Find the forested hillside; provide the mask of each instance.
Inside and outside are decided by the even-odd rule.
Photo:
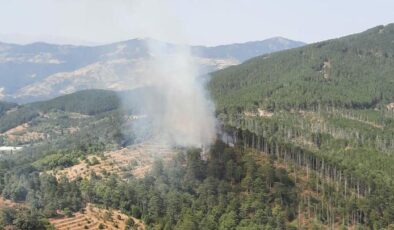
[[[60,111],[71,113],[77,113],[85,115],[96,115],[105,112],[115,110],[120,108],[120,100],[117,94],[114,92],[102,90],[86,90],[56,98],[48,101],[40,102],[17,106],[16,104],[7,103],[3,103],[2,110],[7,111],[14,107],[15,109],[0,116],[0,132],[3,132],[22,124],[29,122],[43,114],[51,112]]]
[[[245,109],[261,107],[268,109],[315,109],[322,107],[351,108],[355,109],[372,108],[380,108],[394,101],[394,47],[393,43],[394,31],[394,23],[384,27],[380,26],[361,33],[338,39],[325,41],[303,47],[254,58],[241,65],[228,68],[213,74],[213,79],[210,85],[211,92],[217,102],[218,110],[222,111],[224,107],[229,108],[240,108]]]
[[[160,159],[160,154],[155,152],[156,160],[147,174],[139,179],[130,173],[142,159],[136,159],[134,164],[127,165],[120,170],[124,173],[102,169],[85,177],[77,174],[81,171],[75,171],[76,175],[72,179],[56,173],[84,162],[88,168],[107,161],[114,165],[114,159],[106,159],[104,152],[122,148],[122,146],[133,144],[133,134],[128,135],[131,111],[118,106],[120,98],[127,97],[135,107],[143,99],[147,89],[117,95],[109,91],[96,90],[84,91],[46,101],[19,106],[0,117],[20,121],[2,132],[3,141],[8,145],[19,145],[25,148],[17,153],[0,153],[0,184],[1,196],[6,199],[7,203],[14,202],[15,206],[3,206],[0,202],[0,227],[11,226],[21,229],[52,229],[51,223],[61,226],[62,218],[68,217],[76,221],[69,223],[81,229],[97,229],[98,226],[90,228],[89,220],[81,221],[79,212],[91,212],[86,208],[92,203],[105,210],[116,209],[130,217],[127,223],[126,229],[138,229],[131,217],[141,219],[148,229],[260,229],[267,225],[273,228],[284,228],[295,224],[289,224],[296,220],[298,199],[295,183],[286,170],[275,166],[273,160],[268,156],[262,156],[252,149],[232,148],[217,140],[210,150],[203,153],[200,149],[175,149],[177,153],[168,160]],[[115,222],[109,210],[104,214],[105,226]],[[28,111],[35,111],[34,117],[28,117]],[[26,141],[23,136],[31,136]],[[9,123],[0,123],[4,127]]]
[[[117,109],[120,107],[120,100],[117,93],[111,91],[101,90],[85,90],[63,96],[61,96],[56,98],[48,101],[32,103],[27,107],[35,108],[42,112],[48,112],[51,110],[59,110],[67,112],[73,112],[82,114],[87,115],[95,115],[100,113]]]
[[[266,226],[273,228],[283,229],[296,218],[296,206],[298,202],[294,183],[285,170],[274,167],[273,162],[268,158],[259,157],[251,150],[246,151],[227,147],[219,141],[208,154],[208,160],[203,160],[199,149],[183,150],[168,163],[157,159],[150,173],[143,178],[135,178],[130,176],[122,180],[119,175],[108,173],[103,176],[91,175],[89,179],[83,179],[79,177],[71,181],[65,177],[58,179],[52,175],[46,173],[30,160],[22,161],[14,156],[1,160],[2,166],[1,177],[6,179],[1,181],[2,196],[15,202],[24,202],[30,209],[26,208],[17,215],[14,209],[0,209],[0,215],[8,217],[0,220],[0,226],[12,225],[24,229],[20,226],[28,226],[32,229],[38,229],[51,228],[46,218],[55,218],[61,216],[56,210],[63,210],[67,216],[84,209],[87,203],[94,203],[106,209],[114,208],[134,217],[143,219],[148,229],[261,229]],[[133,222],[125,229],[134,229]],[[112,222],[110,213],[106,223]]]
[[[148,144],[154,140],[136,138],[132,128],[136,119],[146,119],[144,123],[149,131],[149,119],[144,116],[141,106],[144,102],[159,98],[156,91],[145,88],[119,93],[102,90],[86,90],[45,101],[21,105],[0,102],[0,140],[2,145],[22,147],[19,151],[5,151],[0,153],[0,193],[7,201],[0,200],[0,227],[15,227],[21,229],[49,229],[70,224],[78,229],[96,229],[125,222],[125,229],[140,229],[141,224],[147,229],[236,229],[392,229],[394,225],[394,90],[393,86],[394,38],[394,25],[374,28],[362,33],[256,58],[237,66],[213,73],[208,86],[217,108],[216,114],[221,127],[218,139],[209,149],[173,148],[168,152],[168,146]],[[104,211],[101,224],[83,218],[93,204]],[[123,215],[113,216],[113,210]],[[139,153],[134,156],[125,156],[133,153]]]
[[[329,226],[367,226],[374,229],[386,228],[394,222],[394,112],[392,106],[394,99],[394,24],[373,28],[362,33],[317,43],[294,49],[254,58],[240,65],[213,73],[209,88],[217,107],[217,114],[229,135],[228,140],[244,146],[256,148],[286,165],[288,169],[294,170],[296,174],[306,175],[306,182],[312,186],[299,185],[301,190],[308,191],[300,194],[301,204],[299,208],[307,213],[313,209],[319,222]]]

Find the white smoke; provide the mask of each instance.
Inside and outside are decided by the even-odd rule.
[[[190,51],[189,46],[179,45],[175,46],[149,39],[147,39],[146,44],[150,54],[149,66],[149,70],[142,76],[149,85],[153,96],[142,105],[142,109],[152,121],[152,125],[153,137],[169,144],[180,146],[190,146],[199,147],[209,145],[215,138],[215,126],[214,109],[205,91],[203,82],[199,76],[198,66]],[[152,37],[186,42],[181,32],[181,28],[169,6],[165,4],[165,0],[142,0],[138,1],[133,1],[132,10],[132,23],[138,27],[141,33],[148,37]],[[138,129],[135,129],[138,136]]]

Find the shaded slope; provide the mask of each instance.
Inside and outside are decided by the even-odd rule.
[[[43,114],[50,112],[61,111],[71,113],[77,113],[85,115],[97,115],[106,112],[115,110],[120,107],[120,100],[116,92],[104,90],[87,90],[81,91],[75,93],[62,96],[46,101],[32,103],[18,106],[19,107],[14,106],[15,109],[0,116],[0,133],[30,121],[35,118]]]

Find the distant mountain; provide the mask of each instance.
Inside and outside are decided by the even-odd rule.
[[[125,41],[106,45],[91,47],[87,46],[57,45],[42,43],[35,43],[27,45],[21,45],[0,43],[0,99],[19,102],[27,102],[51,98],[55,96],[73,92],[80,90],[96,88],[101,89],[122,90],[142,86],[141,76],[148,67],[147,62],[149,55],[145,40],[139,39]],[[274,38],[261,41],[212,47],[196,46],[191,47],[192,53],[204,72],[209,72],[238,64],[249,58],[286,49],[302,46],[305,43],[288,40],[283,38]],[[164,43],[164,45],[171,47],[176,45]]]
[[[226,58],[235,59],[241,62],[254,57],[269,53],[271,53],[293,48],[299,47],[305,45],[305,43],[291,40],[285,38],[279,37],[275,37],[262,41],[256,41],[236,44],[226,45],[222,45],[214,47],[194,47],[194,50],[203,54],[204,58],[205,57],[216,59]]]

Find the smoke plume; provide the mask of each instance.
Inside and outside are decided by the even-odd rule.
[[[145,39],[149,54],[148,71],[145,71],[142,77],[149,87],[144,94],[150,94],[144,97],[141,110],[149,119],[149,124],[143,119],[137,119],[134,123],[134,133],[144,135],[141,131],[141,126],[148,125],[153,137],[168,144],[179,146],[190,146],[199,147],[208,145],[215,139],[215,126],[214,109],[204,88],[204,83],[201,77],[199,77],[199,71],[197,63],[191,54],[190,47],[185,45],[173,45],[151,39]],[[132,12],[132,22],[140,29],[141,33],[148,37],[153,37],[161,39],[171,39],[185,44],[186,42],[181,32],[181,28],[169,6],[164,3],[167,1],[151,0],[142,0],[138,1],[133,1]]]

